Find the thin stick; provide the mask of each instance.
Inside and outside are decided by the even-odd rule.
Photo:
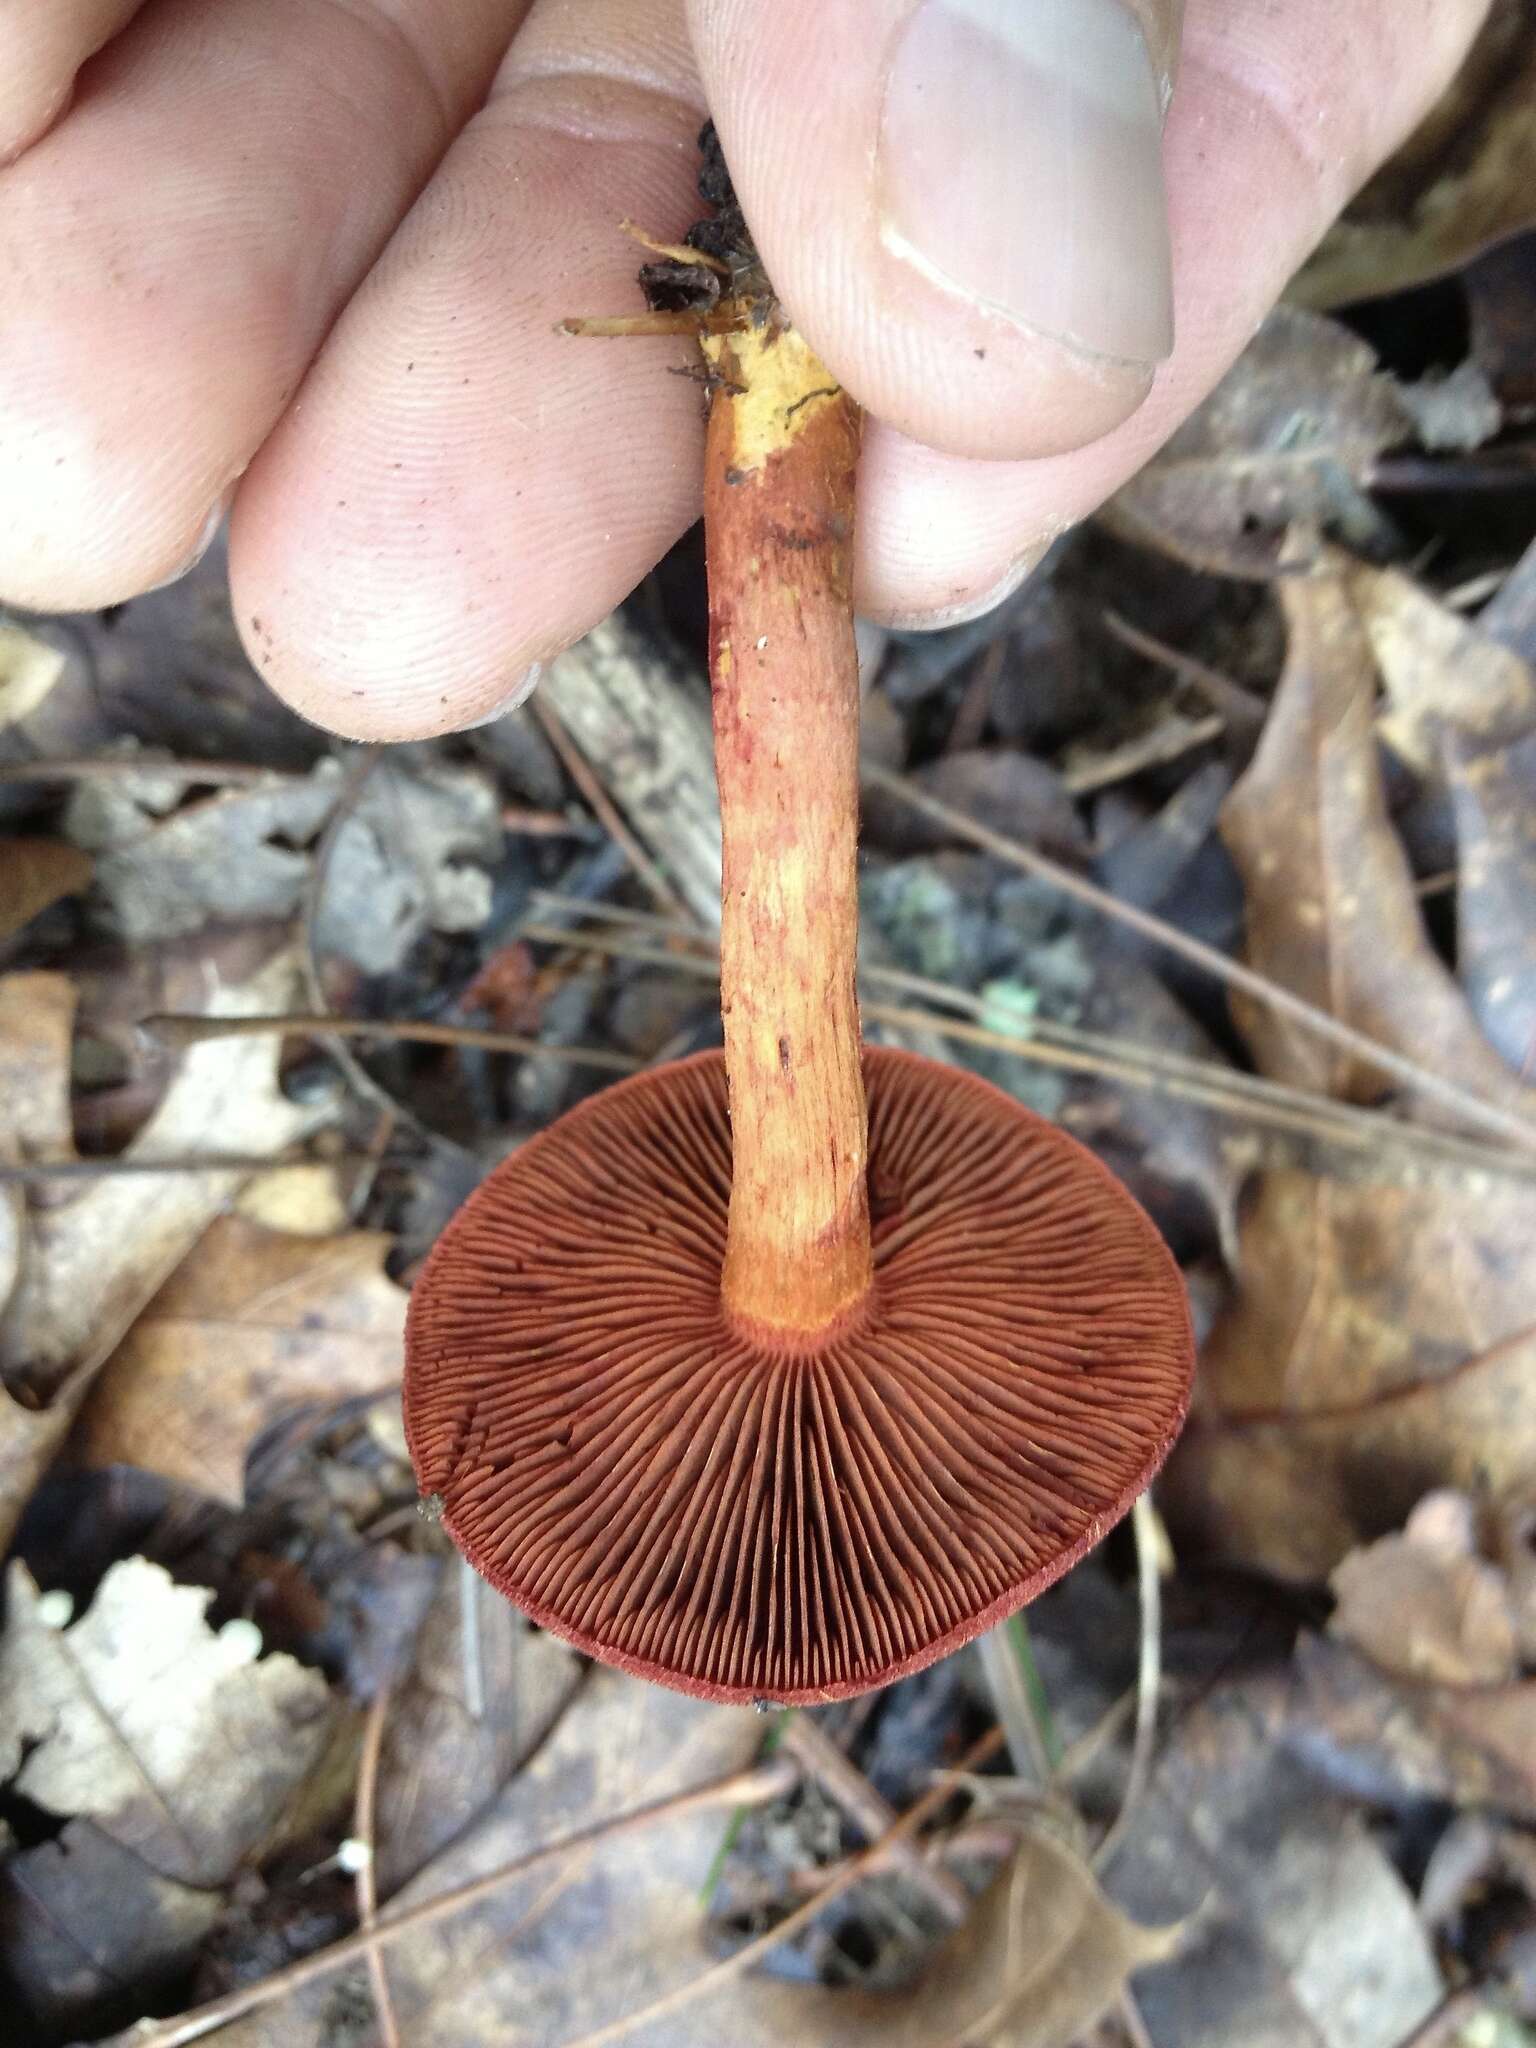
[[[312,781],[311,774],[224,760],[188,760],[142,753],[121,756],[52,758],[0,765],[0,785],[33,781],[82,782],[109,781],[148,775],[193,784],[258,786],[303,784]]]
[[[797,1712],[789,1722],[782,1745],[847,1813],[871,1843],[889,1836],[899,1815],[810,1715]],[[970,1893],[951,1873],[932,1866],[909,1837],[901,1836],[892,1844],[891,1866],[901,1871],[926,1897],[948,1926],[959,1926],[970,1911]]]
[[[1394,1149],[1448,1166],[1528,1178],[1533,1169],[1521,1155],[1468,1138],[1189,1056],[1046,1019],[1032,1019],[1016,1034],[958,1022],[928,1011],[866,1001],[862,1012],[868,1020],[902,1029],[920,1029],[999,1051],[1035,1064],[1082,1072],[1201,1106],[1233,1118],[1377,1157]],[[718,962],[703,935],[677,931],[662,920],[614,906],[586,906],[593,916],[610,912],[615,920],[689,940],[696,950],[682,954],[605,933],[576,934],[537,923],[524,923],[520,934],[531,942],[576,946],[708,979],[718,978]],[[871,965],[862,971],[863,981],[917,992],[979,1018],[994,1007],[972,993],[899,970]],[[565,908],[563,898],[549,907]]]
[[[1114,638],[1194,687],[1229,724],[1251,734],[1263,725],[1267,708],[1261,698],[1212,667],[1156,638],[1109,609],[1102,614],[1105,627]]]
[[[554,707],[546,697],[537,693],[532,700],[533,709],[551,744],[607,834],[621,850],[654,899],[671,915],[685,921],[689,918],[686,905],[626,825],[603,786],[571,738]]]
[[[863,777],[1007,864],[1052,883],[1058,890],[1198,966],[1320,1038],[1339,1047],[1479,1126],[1536,1150],[1536,1125],[1487,1101],[1324,1012],[1287,989],[1149,913],[1128,904],[1051,859],[985,827],[883,768],[866,762]]]
[[[258,1156],[238,1154],[215,1154],[170,1158],[110,1157],[0,1164],[0,1184],[45,1182],[55,1180],[92,1181],[111,1177],[184,1175],[217,1172],[253,1174],[285,1172],[297,1167],[331,1168],[335,1166],[372,1163],[372,1152],[353,1150],[321,1158],[310,1155]]]
[[[367,1931],[375,1925],[377,1906],[375,1842],[375,1812],[378,1769],[391,1691],[386,1684],[370,1707],[363,1728],[354,1811],[353,1835],[365,1853],[354,1878],[359,1927]],[[400,2038],[382,1952],[376,1946],[368,1951],[367,1964],[383,2048],[400,2048]]]
[[[891,1841],[911,1836],[954,1792],[953,1773],[946,1773],[895,1822],[882,1839],[844,1862],[833,1877],[806,1902],[761,1935],[679,1987],[631,2013],[568,2042],[561,2048],[604,2048],[607,2043],[673,2013],[738,1975],[820,1915],[833,1898],[845,1892],[889,1856]],[[970,1747],[955,1768],[957,1772],[973,1770],[1003,1747],[1003,1731],[995,1727]],[[163,2048],[154,2041],[147,2048]]]
[[[521,1035],[425,1021],[333,1017],[322,1013],[210,1018],[188,1013],[158,1013],[140,1019],[140,1027],[173,1050],[214,1039],[275,1034],[330,1036],[348,1039],[378,1039],[472,1048],[488,1052],[553,1058],[618,1073],[636,1072],[645,1063],[632,1056],[594,1047],[550,1045]]]
[[[358,1961],[406,1933],[418,1932],[481,1902],[512,1881],[553,1862],[669,1818],[675,1818],[715,1807],[767,1803],[787,1790],[797,1776],[788,1759],[776,1758],[773,1762],[732,1773],[576,1831],[437,1896],[397,1911],[388,1910],[373,1924],[258,1981],[240,1987],[135,2038],[133,2048],[179,2048]]]
[[[1159,1562],[1160,1534],[1150,1492],[1144,1492],[1135,1502],[1131,1516],[1137,1556],[1140,1629],[1135,1723],[1130,1767],[1119,1813],[1093,1853],[1091,1863],[1095,1871],[1105,1868],[1123,1844],[1126,1832],[1150,1780],[1155,1747],[1158,1697],[1161,1680],[1161,1588]]]

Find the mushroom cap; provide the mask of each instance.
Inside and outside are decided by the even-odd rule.
[[[582,1103],[495,1169],[446,1229],[414,1289],[406,1331],[405,1429],[419,1481],[472,1565],[532,1619],[602,1661],[708,1699],[805,1703],[851,1697],[926,1665],[984,1631],[1055,1581],[1125,1512],[1167,1455],[1186,1413],[1194,1356],[1187,1298],[1177,1266],[1146,1213],[1089,1151],[976,1075],[903,1052],[866,1049],[875,1280],[868,1298],[842,1322],[808,1339],[740,1328],[721,1300],[732,1152],[723,1055],[711,1052],[634,1077]]]

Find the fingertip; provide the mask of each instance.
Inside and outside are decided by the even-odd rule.
[[[962,459],[1030,459],[1072,452],[1116,430],[1139,408],[1173,342],[1170,244],[1161,157],[1163,82],[1137,12],[1116,0],[920,0],[873,0],[862,10],[829,9],[797,0],[693,0],[692,14],[708,91],[742,201],[772,278],[793,317],[870,414],[915,440]]]

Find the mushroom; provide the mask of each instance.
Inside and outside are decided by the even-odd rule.
[[[603,1661],[710,1699],[799,1703],[850,1697],[924,1666],[988,1628],[1053,1582],[1126,1511],[1160,1465],[1183,1423],[1194,1359],[1188,1304],[1177,1267],[1149,1218],[1090,1152],[977,1076],[900,1051],[860,1046],[855,984],[858,683],[849,593],[858,412],[772,299],[707,132],[703,192],[720,211],[646,272],[661,313],[576,326],[603,333],[678,326],[701,336],[712,390],[705,491],[716,753],[724,840],[721,951],[725,1049],[639,1075],[581,1104],[497,1167],[448,1226],[414,1288],[406,1334],[405,1427],[418,1479],[471,1564],[531,1618]]]

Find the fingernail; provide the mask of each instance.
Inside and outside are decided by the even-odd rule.
[[[1014,320],[1091,355],[1150,365],[1165,357],[1173,344],[1170,254],[1162,168],[1160,88],[1142,30],[1124,0],[923,0],[898,37],[886,89],[880,150],[882,229],[888,247],[936,280]]]
[[[219,497],[211,509],[190,552],[173,571],[148,588],[145,595],[167,588],[192,572],[202,561],[218,535],[233,498],[233,486]]]
[[[1013,561],[1000,579],[981,594],[948,606],[889,616],[885,622],[892,630],[930,631],[968,624],[992,612],[1014,595],[1045,559],[1058,536],[1049,532],[1034,541]]]
[[[467,722],[461,729],[468,731],[478,730],[495,722],[523,704],[533,692],[542,675],[542,663],[535,662],[529,666],[509,692],[478,717]]]

